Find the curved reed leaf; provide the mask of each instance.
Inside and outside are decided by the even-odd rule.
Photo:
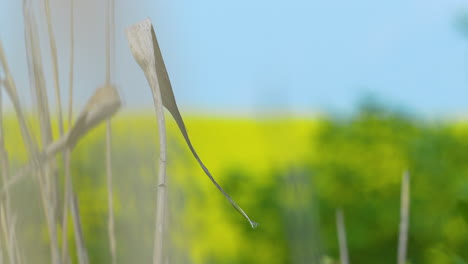
[[[249,217],[243,210],[224,190],[213,177],[208,169],[201,160],[193,146],[188,135],[184,122],[177,105],[171,84],[157,40],[153,26],[149,18],[144,20],[133,25],[127,29],[126,34],[133,56],[144,72],[148,80],[156,74],[155,78],[159,84],[163,105],[171,114],[175,120],[191,152],[205,173],[216,187],[239,213],[247,219],[254,229],[258,224],[249,218]]]

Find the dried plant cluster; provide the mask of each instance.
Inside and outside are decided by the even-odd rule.
[[[3,236],[1,241],[6,246],[0,246],[0,262],[17,263],[26,263],[15,233],[16,218],[11,203],[10,189],[18,182],[32,175],[37,182],[46,222],[51,264],[72,263],[71,252],[76,252],[77,263],[84,264],[90,263],[82,228],[80,212],[71,173],[72,152],[77,143],[95,127],[102,123],[106,123],[106,155],[103,159],[106,166],[108,202],[108,234],[111,264],[117,263],[112,180],[112,140],[111,119],[121,107],[121,99],[113,81],[112,71],[114,60],[114,20],[114,0],[107,0],[106,31],[106,72],[105,83],[96,89],[76,118],[73,117],[74,53],[74,0],[70,0],[70,56],[68,97],[67,130],[64,125],[62,99],[59,75],[58,55],[51,15],[49,0],[43,0],[47,29],[48,41],[51,57],[58,129],[58,138],[53,138],[52,115],[50,110],[41,52],[41,45],[35,17],[30,0],[23,0],[24,30],[28,70],[31,89],[35,102],[40,128],[40,141],[37,141],[27,121],[25,111],[19,96],[3,47],[0,42],[0,128],[0,159],[2,187],[0,194],[0,231]],[[128,28],[126,33],[131,52],[145,74],[152,91],[158,124],[160,143],[159,170],[156,211],[156,221],[154,241],[153,264],[163,264],[165,245],[164,240],[167,226],[166,155],[167,151],[164,107],[169,111],[175,120],[191,152],[205,173],[216,187],[239,213],[248,220],[254,229],[257,225],[223,189],[216,181],[201,160],[191,143],[181,115],[179,111],[153,27],[148,18]],[[28,155],[28,162],[11,175],[7,151],[5,148],[3,122],[1,108],[3,90],[5,91],[14,108]],[[67,237],[69,228],[73,229],[75,251],[71,249]],[[58,170],[60,159],[56,159],[57,155],[61,155],[64,169],[63,174]],[[63,198],[61,196],[60,177],[64,177]],[[68,227],[68,218],[72,219],[73,227]]]
[[[15,226],[16,221],[14,209],[11,205],[10,188],[20,180],[29,176],[33,176],[37,182],[47,226],[50,254],[50,262],[54,264],[65,263],[71,263],[71,259],[67,236],[67,226],[69,214],[72,220],[78,263],[83,264],[89,263],[87,250],[82,230],[78,200],[74,191],[71,174],[71,154],[74,147],[86,134],[96,126],[104,122],[108,124],[107,156],[106,161],[108,169],[110,219],[113,219],[112,208],[111,164],[110,157],[110,118],[121,108],[121,100],[116,87],[112,85],[110,76],[103,85],[97,88],[73,123],[73,111],[74,37],[74,2],[71,0],[70,11],[70,64],[68,112],[68,131],[64,130],[62,110],[61,91],[59,84],[59,70],[56,45],[50,11],[49,0],[43,0],[50,51],[52,62],[55,96],[58,117],[59,135],[57,139],[53,139],[52,133],[51,116],[44,73],[37,24],[32,8],[32,2],[25,0],[23,6],[24,27],[28,70],[31,88],[37,108],[37,116],[40,126],[40,142],[36,142],[31,129],[26,119],[24,107],[20,101],[15,83],[2,44],[0,43],[1,95],[5,90],[13,106],[20,127],[22,139],[26,146],[28,154],[28,163],[11,175],[7,151],[4,144],[3,113],[0,111],[0,159],[2,170],[2,184],[0,206],[1,232],[4,236],[1,249],[0,260],[9,263],[24,263],[25,259],[17,240]],[[59,154],[63,156],[65,180],[63,199],[60,199],[58,162],[55,158]],[[107,31],[110,36],[113,25],[113,0],[109,0],[108,26]],[[109,228],[112,260],[115,264],[115,242],[113,229]],[[60,215],[59,204],[63,200],[63,215]],[[107,63],[107,72],[110,72],[111,63]],[[110,37],[106,48],[110,50]],[[58,238],[61,229],[62,239]],[[110,61],[110,52],[106,59]],[[111,220],[108,226],[114,226]]]

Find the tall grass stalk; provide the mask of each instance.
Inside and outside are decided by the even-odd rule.
[[[65,160],[64,165],[65,169],[64,198],[63,204],[62,235],[62,263],[69,263],[68,242],[68,218],[69,206],[71,202],[71,191],[72,187],[71,170],[71,149],[67,147],[65,150]],[[74,71],[74,0],[70,0],[70,55],[69,78],[69,92],[68,109],[68,130],[70,130],[72,126],[73,118],[73,93]],[[73,219],[74,222],[77,222],[77,219]],[[75,238],[77,235],[75,230],[75,232]]]
[[[401,191],[400,219],[399,234],[398,252],[397,259],[397,264],[406,264],[408,234],[409,226],[410,197],[410,176],[408,171],[405,171],[402,176]]]
[[[159,168],[156,213],[156,221],[153,254],[153,264],[163,264],[164,257],[163,252],[165,232],[166,220],[165,214],[166,208],[167,193],[166,186],[166,160],[167,156],[166,133],[164,111],[160,88],[156,72],[156,68],[151,30],[151,24],[149,20],[146,20],[141,23],[136,24],[127,30],[127,36],[133,55],[143,70],[151,88],[152,92],[159,132]]]
[[[158,193],[156,222],[155,245],[153,263],[158,264],[162,263],[163,255],[162,257],[164,230],[165,206],[167,197],[166,190],[166,134],[164,114],[164,107],[169,111],[175,120],[187,144],[193,155],[205,173],[217,188],[238,212],[248,220],[253,229],[259,224],[250,219],[248,215],[241,208],[224,190],[216,181],[203,163],[192,145],[187,132],[181,115],[177,106],[175,98],[169,78],[153,27],[149,18],[133,25],[126,30],[127,39],[134,58],[143,71],[150,86],[151,87],[158,125],[160,141],[160,153],[158,185]]]
[[[49,0],[44,0],[44,5],[46,16],[47,24],[47,28],[49,37],[50,53],[51,51],[52,62],[54,81],[55,94],[56,98],[58,118],[59,130],[59,134],[61,137],[64,131],[63,126],[62,105],[61,100],[60,90],[59,77],[58,64],[57,51],[55,37],[52,24],[52,20],[50,12],[50,7]]]
[[[75,232],[75,241],[77,250],[78,260],[80,264],[88,264],[89,260],[87,250],[85,246],[84,239],[81,222],[80,220],[79,207],[78,201],[76,196],[73,192],[71,189],[71,204],[72,218],[77,220],[73,221]]]
[[[349,264],[349,258],[347,242],[345,225],[344,220],[344,215],[342,209],[337,209],[336,212],[336,221],[338,237],[339,245],[340,258],[341,264]]]
[[[112,139],[111,120],[110,118],[106,120],[106,169],[107,179],[108,201],[108,227],[109,245],[112,264],[117,264],[116,255],[116,242],[115,233],[113,197],[112,170],[112,162],[111,149]],[[109,0],[107,1],[106,32],[106,84],[111,86],[111,65],[114,61],[115,55],[114,47],[115,43],[114,35],[115,29],[115,4],[114,0]]]
[[[52,63],[53,70],[54,88],[56,100],[56,105],[58,117],[59,134],[60,138],[64,132],[63,124],[62,107],[60,88],[59,77],[57,50],[54,31],[53,29],[51,13],[50,12],[50,7],[49,0],[44,0],[44,5],[45,13],[47,24],[47,28],[49,39],[50,52]],[[53,209],[57,210],[58,206],[58,175],[54,175],[54,179],[51,183],[52,194],[52,200],[54,205]],[[58,217],[53,219],[54,222],[58,221]],[[65,161],[64,153],[63,153],[62,157]]]

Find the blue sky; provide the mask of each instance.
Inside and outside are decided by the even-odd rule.
[[[149,108],[152,104],[150,93],[144,78],[130,54],[123,33],[124,27],[149,16],[155,25],[156,31],[179,104],[184,109],[206,112],[227,113],[254,113],[274,110],[302,114],[321,112],[346,112],[352,110],[363,95],[371,94],[393,106],[400,106],[420,114],[429,116],[464,115],[468,114],[468,40],[455,27],[455,18],[461,11],[468,8],[468,3],[462,0],[324,1],[303,0],[281,1],[218,1],[210,0],[122,1],[116,0],[117,35],[115,80],[128,108]],[[97,85],[104,81],[103,30],[104,1],[81,0],[77,5],[76,95],[79,105],[83,103]],[[11,61],[13,74],[20,84],[27,87],[24,49],[20,0],[0,0],[0,36]],[[65,97],[68,71],[67,6],[66,1],[51,0],[54,12],[62,73],[61,82]],[[44,37],[43,48],[46,58],[48,51]],[[41,9],[37,9],[38,18],[42,20]],[[52,81],[47,83],[52,90]]]

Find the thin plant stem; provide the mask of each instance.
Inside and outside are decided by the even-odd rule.
[[[164,113],[159,86],[159,84],[155,75],[149,79],[150,84],[159,94],[153,94],[153,98],[155,106],[155,110],[157,118],[159,134],[159,138],[160,150],[158,184],[156,217],[155,240],[153,255],[153,264],[163,264],[163,248],[164,244],[163,240],[165,231],[165,216],[167,195],[166,184],[166,163],[167,155],[166,132]]]
[[[112,180],[113,176],[112,169],[112,155],[111,148],[112,140],[111,119],[109,118],[106,122],[106,170],[107,178],[108,200],[108,227],[109,245],[112,264],[117,264],[116,253],[116,247],[115,228],[114,217],[113,194],[113,187]],[[115,41],[114,37],[115,25],[115,4],[114,0],[107,0],[108,8],[107,6],[106,41],[106,85],[111,85],[111,65],[114,60],[115,55],[114,50]]]
[[[65,153],[65,166],[64,203],[63,208],[62,231],[62,263],[67,263],[69,258],[68,253],[68,217],[69,205],[71,202],[70,196],[71,188],[71,150],[68,148],[66,148]],[[72,125],[73,105],[73,92],[74,70],[74,0],[70,0],[70,53],[69,86],[68,114],[68,129],[71,129]]]
[[[398,256],[397,263],[402,264],[406,263],[407,249],[408,234],[409,226],[410,196],[410,176],[408,171],[405,171],[402,176],[401,193],[400,218],[399,234],[398,253],[397,258]]]
[[[58,66],[57,51],[54,33],[52,23],[50,11],[50,7],[49,0],[44,0],[44,6],[46,14],[48,32],[49,38],[50,50],[52,59],[52,63],[54,79],[55,94],[56,98],[58,118],[59,129],[60,137],[63,133],[63,125],[62,108],[60,91]]]
[[[68,228],[68,218],[69,206],[71,206],[74,235],[75,239],[75,243],[77,248],[78,260],[80,264],[86,264],[89,262],[87,250],[85,244],[80,215],[73,186],[71,168],[72,146],[66,146],[64,151],[65,171],[65,183],[64,206],[64,213],[62,221],[63,232],[62,235],[62,262],[65,263],[69,262],[68,249],[68,238],[67,234]],[[68,123],[68,129],[71,130],[73,122],[73,96],[74,74],[74,0],[70,0],[70,63],[69,78]]]
[[[47,28],[49,39],[50,51],[52,62],[54,82],[54,88],[56,100],[56,105],[58,117],[59,134],[60,138],[64,133],[63,122],[62,107],[59,77],[57,50],[54,32],[52,24],[52,17],[51,17],[49,0],[44,0],[44,6],[47,24]],[[58,199],[58,179],[57,174],[52,182],[52,193],[51,193],[55,209]],[[62,158],[65,159],[65,155],[63,154]],[[56,220],[54,217],[54,223]]]
[[[75,233],[76,231],[75,237],[77,250],[78,258],[80,264],[88,264],[89,262],[87,251],[84,245],[83,241],[84,241],[82,228],[80,224],[80,218],[78,201],[76,196],[73,192],[73,190],[72,189],[70,194],[71,198],[71,207],[72,215],[73,219],[78,219],[78,221],[73,221],[74,225]]]
[[[152,90],[152,94],[158,126],[159,136],[159,170],[157,190],[156,215],[153,254],[153,264],[163,264],[164,259],[163,252],[165,243],[164,239],[165,235],[166,205],[167,201],[166,168],[167,151],[165,118],[164,113],[164,108],[155,64],[151,30],[151,23],[147,20],[142,23],[135,26],[127,31],[127,35],[133,55],[142,68],[148,82]]]
[[[347,242],[345,225],[344,220],[344,215],[342,209],[337,209],[336,214],[336,221],[337,229],[339,244],[340,258],[341,264],[349,264],[349,258]]]
[[[106,125],[106,155],[106,168],[107,174],[108,196],[108,209],[109,213],[108,224],[108,231],[112,264],[117,264],[116,257],[116,248],[115,229],[114,216],[113,209],[114,211],[113,200],[112,168],[111,151],[111,139],[112,141],[111,132],[111,125],[110,120],[107,120]]]

